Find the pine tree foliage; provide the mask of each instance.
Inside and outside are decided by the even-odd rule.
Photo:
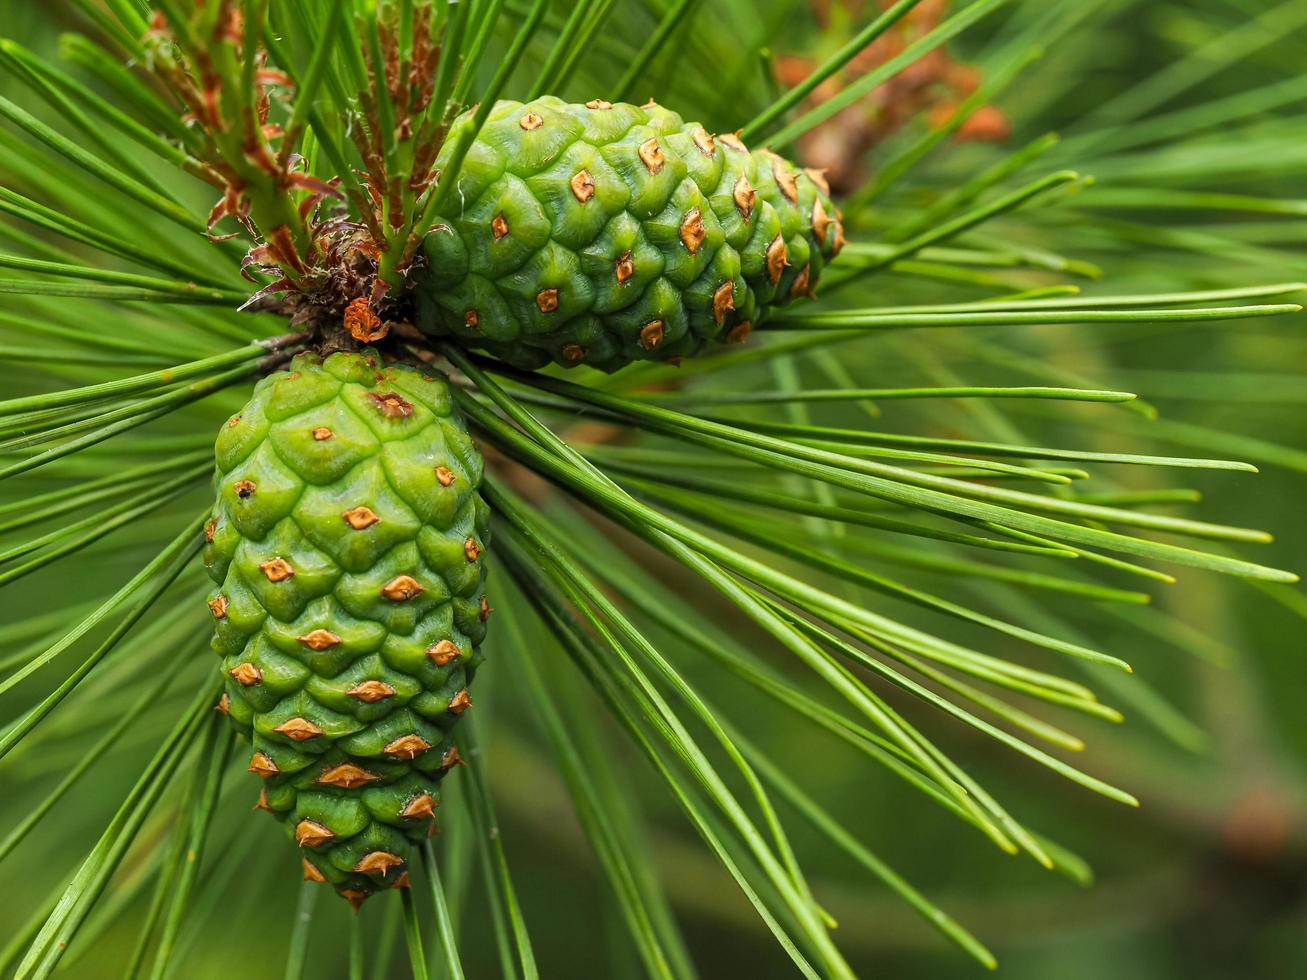
[[[1307,95],[1297,73],[1207,100],[1202,83],[1305,20],[1294,2],[1260,12],[1084,115],[1071,132],[993,144],[955,141],[980,111],[1009,97],[1015,124],[1075,95],[1077,61],[1122,3],[897,0],[817,31],[808,3],[496,0],[67,0],[57,45],[1,40],[0,341],[6,384],[0,407],[0,766],[21,807],[5,809],[0,871],[22,896],[0,962],[18,977],[180,974],[196,961],[280,976],[365,976],[401,963],[416,977],[465,976],[461,946],[481,942],[505,977],[539,977],[533,910],[518,894],[543,857],[499,830],[498,809],[547,778],[588,852],[545,855],[559,877],[596,867],[616,936],[613,975],[697,976],[662,825],[722,903],[749,909],[783,966],[809,978],[858,975],[811,864],[827,854],[893,893],[977,962],[995,965],[985,944],[899,872],[892,840],[869,839],[811,757],[795,758],[792,743],[855,756],[905,810],[946,814],[961,847],[992,847],[1084,884],[1088,863],[1057,840],[1055,815],[1014,813],[967,754],[990,750],[1125,807],[1147,790],[1068,759],[1125,715],[1190,748],[1202,733],[1107,643],[1120,627],[1173,637],[1184,625],[1145,606],[1160,587],[1212,573],[1284,594],[1297,575],[1256,560],[1267,532],[1172,509],[1197,497],[1172,481],[1207,470],[1234,480],[1264,464],[1307,468],[1294,448],[1170,418],[1060,352],[1206,326],[1286,328],[1303,287],[1264,270],[1306,269],[1283,248],[1283,231],[1216,215],[1301,216],[1302,202],[1212,191],[1231,172],[1255,179],[1302,159],[1301,140],[1263,120]],[[236,468],[258,450],[227,420],[250,419],[270,446],[295,406],[318,406],[360,426],[346,403],[375,382],[323,373],[364,358],[436,423],[420,447],[373,429],[353,449],[387,467],[421,459],[434,488],[461,478],[459,506],[420,516],[403,542],[451,586],[459,662],[354,676],[339,665],[301,677],[273,622],[223,638],[229,565],[247,564]],[[981,77],[974,91],[877,131],[869,177],[828,197],[825,176],[801,167],[806,145],[952,47],[965,46]],[[257,671],[343,726],[328,752],[259,788],[250,751],[222,717]],[[401,713],[418,727],[444,781],[432,838],[391,828],[433,767],[399,756],[373,768]],[[332,515],[291,520],[269,495],[265,517],[352,574],[405,578],[376,554],[360,558]],[[257,804],[311,823],[367,822],[341,854],[306,860],[247,808]],[[235,719],[265,759],[301,741],[254,691]],[[339,473],[305,441],[296,485],[361,488]],[[804,78],[781,90],[773,52],[806,37]],[[627,267],[644,307],[603,306],[608,271]],[[355,915],[318,896],[325,877],[353,900],[394,885]],[[253,916],[261,933],[240,949],[215,924]],[[353,531],[392,526],[371,507],[349,504]],[[539,237],[515,258],[494,252],[517,229]],[[1223,395],[1226,379],[1146,381]],[[311,761],[339,774],[326,804]],[[1123,431],[1139,451],[1102,448],[1103,434]],[[1141,490],[1112,475],[1147,470],[1160,476]],[[565,151],[546,144],[555,124],[573,133]],[[1149,454],[1150,439],[1192,455]]]

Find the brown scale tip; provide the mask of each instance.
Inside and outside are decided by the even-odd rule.
[[[383,752],[392,756],[411,760],[430,749],[432,745],[418,734],[407,734],[392,741],[384,747]]]
[[[726,280],[714,293],[712,303],[714,321],[717,326],[723,326],[727,313],[734,310],[734,280]]]
[[[595,99],[585,103],[585,104],[588,109],[595,110],[612,110],[612,103],[601,99]]]
[[[366,785],[373,782],[379,781],[382,777],[351,763],[343,763],[325,770],[316,778],[315,782],[322,785],[327,785],[345,789],[350,789]]]
[[[582,169],[570,179],[570,186],[573,194],[580,203],[585,204],[594,194],[596,185],[594,179],[587,169]]]
[[[277,584],[294,576],[294,569],[286,560],[280,557],[275,557],[262,563],[258,567],[269,581]]]
[[[331,829],[322,824],[306,818],[301,820],[295,827],[294,835],[300,847],[315,847],[333,840],[336,835]]]
[[[788,252],[782,236],[778,234],[773,240],[766,250],[766,266],[769,279],[773,285],[778,283],[788,262]]]
[[[224,715],[230,715],[230,697],[225,691],[219,699],[213,710],[217,711]]]
[[[244,662],[230,669],[228,674],[241,685],[247,687],[259,684],[262,680],[262,672],[257,666],[249,662]]]
[[[686,249],[693,255],[697,253],[705,241],[706,232],[699,207],[693,207],[685,215],[679,228],[679,236]]]
[[[636,271],[631,252],[627,251],[616,260],[615,265],[615,271],[616,279],[619,285],[624,284],[634,276]]]
[[[842,223],[838,219],[838,213],[837,211],[836,229],[836,233],[834,245],[832,249],[832,258],[838,256],[848,242],[844,235]]]
[[[480,324],[480,318],[479,311],[474,308],[469,308],[464,311],[464,324],[467,329],[478,329]]]
[[[641,346],[647,350],[651,350],[660,345],[665,337],[665,325],[663,319],[654,319],[643,325],[639,335]]]
[[[748,152],[747,147],[740,138],[739,131],[732,133],[721,134],[717,137],[719,141],[734,150],[741,152]]]
[[[262,752],[254,752],[246,771],[254,773],[262,778],[266,778],[279,774],[280,770],[269,756]]]
[[[559,292],[557,288],[550,287],[541,290],[536,297],[536,305],[542,313],[551,313],[557,310],[559,306]]]
[[[215,516],[205,523],[203,531],[206,543],[213,543],[215,533],[218,523],[218,518]]]
[[[400,816],[406,819],[434,819],[438,802],[429,794],[422,794],[410,800],[400,812]]]
[[[491,226],[492,234],[495,240],[499,240],[509,234],[509,226],[507,221],[502,212],[492,219]]]
[[[398,575],[381,587],[381,594],[386,598],[396,602],[406,601],[418,595],[424,591],[424,587],[412,577],[407,575]]]
[[[520,127],[526,131],[533,131],[539,128],[543,125],[543,118],[538,114],[532,111],[522,116],[519,122]]]
[[[395,880],[391,887],[397,889],[407,889],[411,887],[411,882],[408,870],[403,870]]]
[[[298,642],[311,649],[317,651],[328,649],[342,642],[341,637],[328,630],[319,628],[297,637]]]
[[[487,621],[494,610],[489,604],[487,597],[483,594],[480,604],[479,617],[482,622]]]
[[[446,771],[457,765],[466,765],[456,745],[450,747],[442,757],[441,764],[442,770]]]
[[[355,864],[353,871],[360,873],[385,876],[392,868],[402,866],[404,862],[402,858],[392,853],[378,850],[368,853]]]
[[[302,863],[303,879],[307,881],[312,881],[320,883],[325,883],[326,879],[320,870],[311,862],[306,858],[302,858]]]
[[[224,595],[219,595],[207,601],[207,605],[214,618],[219,619],[225,618],[230,604]]]
[[[246,479],[242,479],[233,484],[233,490],[240,499],[248,499],[256,492],[256,484],[252,481]]]
[[[373,679],[357,684],[347,691],[347,695],[355,698],[366,703],[374,703],[394,695],[396,691],[392,686],[382,681]]]
[[[266,791],[266,788],[261,788],[258,799],[251,810],[264,810],[268,812],[274,812],[269,804]]]
[[[733,188],[733,201],[745,222],[749,220],[755,206],[757,193],[748,180],[746,175],[741,173]]]
[[[449,703],[448,710],[457,715],[460,715],[469,708],[473,706],[468,690],[465,687],[456,693]]]
[[[658,104],[652,96],[646,102],[639,107],[647,110],[650,109],[657,108]]]
[[[233,428],[237,426],[241,421],[241,415],[234,415],[229,419],[227,424],[229,428]]]
[[[442,487],[449,487],[455,482],[456,476],[450,469],[442,465],[435,468],[435,473],[438,481]]]
[[[294,717],[273,728],[273,730],[297,742],[307,741],[323,734],[323,730],[307,719],[300,717]]]
[[[379,522],[380,518],[376,513],[366,506],[358,506],[346,511],[342,515],[343,520],[354,530],[363,530]]]
[[[728,342],[735,343],[742,343],[746,341],[751,331],[752,326],[750,321],[741,321],[729,330],[726,338]]]
[[[772,170],[773,176],[784,197],[792,203],[797,203],[798,196],[796,175],[790,171],[783,160],[778,156],[772,155]]]
[[[695,145],[701,153],[710,158],[714,156],[715,152],[715,142],[714,137],[705,130],[701,128],[694,132],[692,139]]]
[[[586,353],[585,348],[578,344],[574,343],[568,343],[562,349],[562,355],[564,359],[571,363],[578,363],[584,359]]]
[[[413,405],[395,392],[369,392],[368,396],[382,415],[388,418],[405,418],[411,416],[413,412]]]
[[[481,552],[480,546],[473,537],[468,537],[465,542],[464,547],[464,552],[466,560],[470,563],[477,561]]]
[[[811,288],[811,281],[810,264],[805,264],[796,277],[790,289],[790,297],[795,298],[802,296],[807,296],[811,297],[812,293]]]
[[[458,647],[451,641],[447,639],[443,639],[427,648],[426,654],[429,659],[438,666],[444,666],[460,656]]]
[[[826,169],[804,168],[804,174],[810,178],[825,194],[830,195],[830,186],[826,176]]]
[[[354,339],[363,343],[369,343],[383,338],[389,333],[389,326],[371,309],[368,298],[360,296],[354,299],[347,306],[343,315],[343,325]]]
[[[658,174],[664,166],[665,157],[656,137],[642,142],[638,148],[638,155],[648,172],[652,175]]]
[[[347,900],[355,913],[359,912],[364,902],[370,897],[371,893],[356,889],[339,889],[338,894]]]
[[[330,439],[334,434],[330,428],[323,426],[312,429],[312,436],[315,441],[324,441]]]
[[[812,210],[811,221],[813,231],[819,243],[825,246],[829,226],[832,220],[826,212],[820,199],[815,199]]]

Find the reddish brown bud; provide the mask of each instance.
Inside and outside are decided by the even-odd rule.
[[[480,322],[479,310],[473,308],[469,308],[464,311],[464,324],[466,328],[475,330],[479,328]]]
[[[630,280],[634,275],[636,271],[631,252],[627,251],[621,256],[617,260],[615,264],[615,272],[618,285],[623,284]]]
[[[664,166],[665,158],[662,150],[656,138],[651,138],[639,145],[638,154],[640,159],[650,174],[655,175],[659,173]]]
[[[585,348],[578,344],[572,343],[568,343],[562,349],[562,355],[564,359],[571,363],[578,363],[584,359],[586,353]]]
[[[727,280],[714,292],[712,304],[714,321],[719,327],[724,324],[727,313],[734,310],[734,280]]]
[[[248,499],[256,492],[256,484],[252,481],[242,479],[233,484],[233,489],[237,496],[242,499]]]
[[[438,481],[442,487],[449,487],[455,482],[456,476],[450,469],[442,465],[435,468],[435,473]]]
[[[274,583],[278,583],[294,576],[294,569],[287,561],[280,557],[276,557],[263,562],[258,566],[268,580]]]
[[[269,756],[262,752],[255,752],[252,756],[247,770],[263,778],[279,774],[280,770]]]
[[[570,185],[573,194],[580,203],[584,204],[592,197],[595,191],[595,182],[588,170],[582,169],[571,178]]]
[[[493,236],[495,240],[503,239],[510,231],[507,220],[501,212],[492,219],[491,226]]]
[[[386,745],[383,750],[387,754],[398,758],[413,759],[431,748],[431,744],[419,735],[415,734],[408,734],[395,739]]]
[[[297,637],[298,642],[313,650],[318,651],[328,649],[342,642],[339,636],[328,630],[319,628]]]
[[[406,601],[423,592],[424,588],[413,577],[406,575],[400,575],[392,579],[382,587],[381,593],[384,597],[397,602]]]
[[[325,883],[327,879],[316,866],[306,858],[302,858],[303,880]]]
[[[392,696],[396,693],[392,686],[379,680],[368,680],[354,686],[346,692],[350,696],[354,697],[366,703],[373,703]]]
[[[307,741],[323,734],[323,730],[308,720],[301,717],[294,717],[273,728],[273,730],[297,742]]]
[[[357,297],[348,304],[343,314],[343,324],[352,337],[359,342],[370,343],[385,337],[389,331],[389,326],[379,318],[371,308],[367,297]]]
[[[448,710],[457,715],[461,715],[465,710],[471,707],[473,703],[467,689],[463,688],[456,693],[451,700],[448,706]]]
[[[413,405],[395,392],[369,392],[368,397],[380,413],[388,418],[405,418],[411,416],[413,412]]]
[[[430,794],[422,794],[412,799],[400,812],[400,816],[406,819],[434,819],[436,810],[437,802]]]
[[[346,789],[350,789],[365,785],[380,780],[382,777],[351,763],[344,763],[325,770],[316,778],[315,783]]]
[[[751,332],[752,326],[750,321],[741,321],[730,329],[727,334],[727,341],[733,343],[742,343],[746,341]]]
[[[211,613],[215,619],[222,619],[226,617],[229,604],[227,599],[224,595],[219,595],[207,601],[207,605]]]
[[[343,512],[342,517],[349,526],[355,530],[363,530],[381,521],[376,513],[366,506],[359,506]]]
[[[661,344],[665,335],[665,325],[663,319],[654,319],[643,325],[639,335],[641,346],[647,350],[651,350]]]
[[[427,657],[438,666],[444,666],[460,656],[458,647],[451,641],[447,639],[443,639],[428,647],[426,651]]]
[[[230,669],[228,674],[241,685],[247,687],[259,684],[262,680],[262,672],[257,666],[249,662],[244,662]]]
[[[464,547],[465,558],[469,563],[477,561],[481,550],[480,546],[473,537],[468,537],[465,542]]]
[[[557,310],[559,306],[558,288],[550,288],[543,289],[536,295],[536,303],[539,309],[543,313],[551,313]]]
[[[368,853],[356,863],[353,869],[355,872],[367,874],[384,875],[391,869],[403,865],[403,859],[392,853],[378,850]]]
[[[335,838],[336,834],[323,824],[307,819],[302,819],[296,826],[294,833],[298,844],[302,847],[315,847],[321,844],[329,842]]]
[[[697,253],[705,241],[706,233],[700,209],[696,207],[691,209],[685,214],[680,227],[679,236],[686,249],[693,255]]]

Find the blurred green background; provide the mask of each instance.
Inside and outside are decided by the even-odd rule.
[[[1146,717],[1127,703],[1122,727],[1061,717],[1090,743],[1077,763],[1140,796],[1137,812],[1090,795],[962,728],[939,720],[930,732],[1019,815],[1091,861],[1097,882],[1087,890],[996,851],[880,771],[706,667],[681,664],[737,716],[761,745],[878,853],[989,944],[1008,980],[1276,980],[1307,975],[1307,601],[1301,589],[1273,588],[1187,570],[1177,586],[1151,588],[1160,613],[1060,605],[1035,592],[1011,615],[1056,615],[1130,663],[1169,704]],[[1097,179],[1071,200],[1021,213],[1004,226],[1014,236],[1102,268],[1104,293],[1214,288],[1307,279],[1307,3],[1111,1],[1085,4],[1084,18],[993,101],[1012,128],[999,142],[945,142],[872,211],[865,236],[1046,131],[1066,136],[1041,166],[1071,166]],[[1272,529],[1278,539],[1250,556],[1272,566],[1307,569],[1307,316],[1230,323],[1037,328],[1004,334],[1005,344],[1031,362],[1078,374],[1100,386],[1135,391],[1159,407],[1162,422],[1104,408],[1012,410],[1007,425],[1036,428],[1043,445],[1250,458],[1260,475],[1118,468],[1097,489],[1195,488],[1205,520]],[[509,856],[545,977],[635,977],[642,974],[537,731],[529,720],[482,728]],[[743,900],[621,738],[606,746],[630,762],[633,805],[647,815],[659,869],[704,978],[789,977],[792,971]],[[235,862],[205,882],[205,912],[188,932],[175,976],[215,977],[237,949],[248,978],[278,977],[298,885],[292,865],[262,863],[283,848],[279,826],[251,817],[209,851]],[[984,973],[798,821],[792,831],[820,897],[840,921],[837,939],[862,976],[938,980]],[[57,815],[5,863],[0,936],[26,918],[70,862],[95,836],[149,748],[130,739],[78,788],[78,805]],[[1008,365],[983,362],[968,335],[941,331],[874,339],[840,348],[841,361],[860,385],[939,381],[929,364],[978,384],[1040,383]],[[764,32],[778,56],[827,51],[862,22],[867,10],[763,3],[742,30]],[[0,31],[39,51],[54,52],[58,32],[80,24],[72,3],[5,3]],[[987,420],[965,408],[886,408],[884,426],[917,433],[984,438]],[[135,904],[68,967],[70,976],[100,977],[132,947]],[[985,77],[1003,27],[1055,0],[1021,4],[959,38],[950,50]],[[346,908],[320,908],[310,976],[337,977]],[[463,924],[469,977],[497,975],[474,886]],[[49,783],[0,769],[0,808],[12,823]],[[489,671],[478,683],[498,718],[526,716],[511,677]],[[901,276],[870,288],[869,302],[933,300],[938,284]],[[670,66],[658,98],[692,118],[700,94]],[[1215,106],[1281,85],[1283,96],[1227,120]],[[918,118],[872,148],[869,172],[922,129]],[[945,594],[971,596],[972,583],[922,575],[918,581]],[[815,420],[857,425],[852,409],[821,408]],[[599,54],[587,72],[600,82],[618,71]],[[579,679],[573,711],[599,711]],[[237,780],[226,805],[241,810],[251,789]],[[378,900],[361,913],[375,924],[394,910]],[[1008,596],[979,589],[974,596],[1003,610]],[[29,95],[3,75],[0,92],[25,101]],[[1017,661],[1027,653],[999,641],[992,649]],[[765,367],[737,384],[770,384]]]

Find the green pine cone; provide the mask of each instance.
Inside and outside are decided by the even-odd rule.
[[[259,805],[283,820],[305,854],[305,877],[329,882],[355,904],[379,888],[406,884],[407,843],[425,838],[433,826],[440,777],[459,760],[449,732],[465,709],[489,610],[483,595],[488,508],[477,493],[484,464],[453,404],[447,380],[440,374],[382,361],[376,352],[297,355],[290,368],[262,379],[245,409],[226,423],[216,438],[216,512],[206,527],[205,565],[218,587],[209,600],[226,687],[219,706],[255,747],[249,768],[265,779]]]
[[[767,150],[751,152],[734,135],[711,136],[704,128],[652,103],[642,107],[596,101],[577,106],[546,96],[529,103],[499,102],[471,147],[457,179],[457,211],[443,215],[424,243],[428,264],[415,272],[419,327],[433,335],[448,335],[523,367],[585,364],[612,371],[641,358],[666,360],[694,354],[716,339],[742,341],[773,307],[812,293],[823,266],[844,244],[839,217],[819,172],[802,170]],[[436,167],[441,169],[471,115],[457,119]]]

